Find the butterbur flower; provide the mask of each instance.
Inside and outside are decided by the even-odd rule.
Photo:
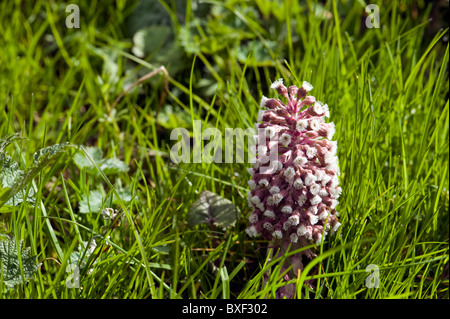
[[[335,233],[340,226],[337,217],[336,207],[342,190],[339,186],[339,169],[337,155],[337,143],[331,140],[335,132],[335,124],[325,122],[329,114],[329,107],[308,94],[314,87],[305,81],[301,87],[293,86],[286,88],[282,78],[274,82],[271,86],[283,100],[262,96],[256,128],[261,132],[266,143],[259,146],[255,164],[249,171],[252,178],[249,182],[250,191],[248,195],[249,204],[253,211],[250,216],[247,234],[251,237],[262,237],[271,242],[270,247],[281,248],[279,252],[284,251],[290,246],[295,249],[314,244],[321,244],[329,233]],[[315,257],[314,251],[308,249],[288,260],[295,260],[295,267],[303,270],[302,255],[311,259]],[[271,153],[276,146],[277,159],[271,161],[263,161],[261,156]],[[278,291],[278,297],[293,297],[284,287]],[[275,169],[262,171],[270,165]],[[282,270],[289,266],[284,264]]]

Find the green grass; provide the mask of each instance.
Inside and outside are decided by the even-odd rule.
[[[0,228],[21,240],[42,265],[31,280],[12,289],[0,289],[0,298],[250,298],[273,297],[281,279],[276,267],[281,263],[266,260],[267,242],[250,240],[245,233],[249,209],[246,198],[249,163],[197,163],[174,165],[169,158],[171,129],[182,126],[193,132],[193,120],[200,120],[203,128],[253,128],[261,95],[274,96],[269,84],[282,76],[289,86],[306,80],[315,86],[311,94],[330,105],[331,119],[335,124],[343,192],[338,207],[342,228],[317,248],[318,256],[297,279],[297,295],[312,298],[448,298],[449,194],[449,174],[448,29],[431,6],[419,1],[379,1],[381,29],[366,29],[363,2],[326,1],[319,5],[312,1],[201,1],[80,1],[81,29],[67,29],[64,2],[32,1],[3,1],[0,9],[0,137],[19,131],[26,139],[17,141],[6,150],[23,169],[29,165],[37,149],[66,141],[73,145],[28,186],[35,189],[36,205],[21,205],[13,212],[0,214]],[[234,227],[225,230],[204,225],[189,227],[185,215],[203,190],[210,190],[232,201],[242,212]],[[106,175],[97,163],[92,173],[75,165],[74,158],[78,146],[98,146],[106,158],[119,158],[130,167],[127,171]],[[120,226],[113,227],[96,212],[80,213],[80,201],[100,187],[104,198],[114,193],[120,200],[101,204],[124,212]],[[79,245],[95,236],[98,247],[80,274],[80,289],[66,287],[71,252],[86,253]],[[132,37],[138,29],[149,27],[148,52],[139,57],[134,54]],[[379,288],[366,287],[367,265],[378,265],[380,272]],[[160,71],[115,102],[127,87],[164,64],[169,76]],[[135,198],[130,202],[121,197],[120,189],[126,187]],[[308,294],[304,280],[315,280],[317,289]],[[271,268],[268,284],[262,289],[263,275]]]

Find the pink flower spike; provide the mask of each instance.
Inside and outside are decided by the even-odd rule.
[[[300,88],[294,85],[287,87],[283,84],[283,78],[272,83],[271,88],[276,90],[281,99],[274,99],[263,96],[260,103],[260,112],[255,127],[263,137],[263,143],[257,147],[256,159],[253,168],[248,169],[251,178],[248,185],[251,190],[246,194],[250,211],[248,219],[249,226],[246,230],[248,236],[254,238],[259,237],[270,242],[269,246],[279,250],[282,255],[290,247],[295,249],[321,243],[337,231],[341,227],[336,209],[339,204],[338,200],[343,191],[339,183],[339,163],[337,155],[337,142],[331,140],[336,130],[334,123],[327,122],[326,118],[330,116],[328,105],[316,100],[314,96],[307,94],[314,88],[305,80]],[[304,262],[315,257],[315,248],[309,248],[293,255],[290,259]],[[276,296],[294,296],[282,287],[277,291]],[[292,272],[283,276],[292,282]],[[268,163],[267,158],[269,154],[276,154]],[[288,265],[283,265],[281,271],[287,270]],[[268,168],[263,174],[261,169]]]

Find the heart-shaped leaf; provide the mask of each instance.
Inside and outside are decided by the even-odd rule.
[[[93,190],[89,192],[89,196],[83,194],[81,200],[79,204],[79,209],[80,213],[100,212],[101,207],[102,209],[103,201],[103,197],[101,192],[97,190]]]
[[[30,256],[31,248],[23,248],[23,240],[18,241],[19,248],[17,247],[15,238],[11,235],[0,235],[0,266],[1,276],[5,285],[10,288],[12,288],[19,283],[23,283],[32,278],[35,272],[40,268],[41,264],[36,262],[36,257],[31,255]],[[19,260],[19,253],[21,257]]]
[[[97,147],[86,147],[86,150],[99,167],[105,174],[110,175],[122,173],[128,171],[128,166],[122,161],[116,158],[109,158],[107,159],[103,158],[103,153],[101,149]],[[98,172],[94,165],[91,161],[83,152],[80,151],[75,154],[73,158],[74,162],[78,167],[80,169],[85,169],[88,174],[96,176],[98,175]]]
[[[188,225],[193,226],[204,223],[211,224],[222,228],[234,226],[235,222],[239,215],[239,209],[229,200],[209,191],[205,191],[200,194],[199,198],[191,207],[187,215]]]

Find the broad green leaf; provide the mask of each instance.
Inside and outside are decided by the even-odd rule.
[[[41,164],[41,163],[45,165],[49,164],[49,162],[53,160],[55,156],[59,154],[65,149],[68,144],[69,143],[63,143],[61,144],[57,144],[38,150],[33,156],[35,165],[36,164]]]
[[[12,193],[12,186],[23,177],[24,173],[19,167],[18,163],[14,162],[11,157],[4,152],[5,148],[15,139],[19,138],[17,134],[13,134],[0,140],[0,209],[0,213],[10,212],[14,210],[16,206],[20,205],[25,200],[29,203],[34,204],[34,192],[31,188],[26,199],[25,198],[25,191],[22,189]]]
[[[170,26],[171,22],[170,16],[169,14],[159,1],[149,0],[141,0],[137,2],[135,8],[131,12],[127,20],[127,24],[128,30],[130,34],[134,34],[140,30],[148,26],[156,25],[161,26]],[[179,9],[178,14],[184,17],[185,0],[176,0],[172,2],[174,6],[178,11]]]
[[[75,264],[81,268],[85,267],[88,261],[91,254],[92,254],[93,250],[90,249],[89,244],[87,241],[82,241],[78,246],[78,251],[73,251],[70,255],[70,264]],[[95,241],[93,238],[93,242],[95,243]],[[96,260],[94,264],[97,262]]]
[[[78,151],[73,157],[73,159],[75,163],[80,169],[87,168],[94,168],[94,166],[90,160],[85,156],[84,152],[80,151]],[[96,163],[101,161],[103,157],[103,153],[101,149],[97,147],[86,147],[85,149],[93,159]]]
[[[134,45],[132,49],[133,54],[141,58],[153,55],[163,47],[163,46],[172,33],[171,26],[160,26],[156,25],[154,26],[150,26],[140,30],[134,34],[133,39],[133,43]]]
[[[202,223],[213,224],[219,227],[225,227],[234,226],[236,219],[239,215],[239,210],[231,201],[209,191],[205,191],[200,194],[199,198],[191,207],[187,215],[187,220],[190,226],[194,226]]]
[[[110,192],[108,196],[103,196],[104,192],[102,186],[99,186],[99,188],[95,190],[90,191],[88,195],[84,194],[83,193],[82,198],[79,204],[79,209],[80,213],[99,213],[103,207],[103,202],[105,207],[110,207],[114,204],[119,206],[120,202],[113,192]],[[118,187],[116,190],[119,196],[124,203],[129,203],[132,199],[132,192],[126,187]]]
[[[0,213],[10,213],[16,210],[18,208],[15,206],[4,204],[4,205],[0,207]]]
[[[6,166],[7,161],[3,161],[3,168],[0,172],[0,179],[2,183],[1,187],[9,187],[9,189],[0,196],[0,207],[4,205],[16,206],[20,204],[25,196],[25,192],[24,188],[48,165],[63,151],[68,144],[64,143],[62,144],[57,144],[41,149],[34,154],[34,163],[23,172],[18,169],[17,163]],[[33,194],[34,196],[32,189],[30,189],[27,200],[34,203]],[[2,160],[0,157],[0,165]]]
[[[103,154],[101,149],[97,147],[86,147],[86,150],[102,171],[107,175],[116,174],[128,171],[128,166],[122,161],[116,158],[103,159]],[[79,151],[74,155],[73,159],[75,163],[79,169],[85,169],[88,174],[95,176],[99,174],[94,165],[87,156],[83,152]]]
[[[6,205],[1,206],[0,209],[0,213],[5,213],[12,212],[15,208],[14,206],[8,205],[4,204]],[[9,186],[4,188],[0,188],[0,198],[1,198],[3,194],[10,190]]]
[[[160,125],[167,129],[173,129],[178,127],[182,127],[187,128],[192,124],[190,118],[189,114],[183,110],[178,110],[180,109],[175,110],[170,104],[166,104],[165,106],[161,108],[160,112],[157,119],[159,125]]]
[[[79,204],[79,209],[80,213],[100,212],[101,209],[103,204],[103,197],[101,192],[97,190],[92,190],[94,191],[90,191],[88,196],[84,194],[82,195],[82,199]]]
[[[105,174],[110,175],[116,174],[129,171],[128,170],[128,166],[122,161],[116,158],[112,158],[108,159],[105,159],[100,162],[100,168]]]
[[[0,139],[0,154],[4,152],[7,146],[11,144],[14,140],[23,138],[17,133],[13,133],[13,134],[8,135]]]
[[[118,57],[118,53],[111,48],[103,47],[97,47],[89,43],[87,47],[93,54],[103,59],[103,63],[102,72],[100,80],[100,83],[106,85],[102,89],[109,89],[113,86],[118,83],[119,79],[118,73],[119,73]]]
[[[237,47],[233,53],[236,58],[242,63],[247,63],[248,61],[250,65],[259,67],[263,66],[267,66],[274,65],[274,62],[268,51],[260,41],[252,40],[244,45]],[[276,50],[276,42],[271,41],[267,41],[266,43],[272,51]],[[252,59],[248,60],[249,54],[252,54]]]
[[[36,257],[30,255],[30,248],[23,249],[23,240],[19,240],[19,250],[18,248],[14,236],[8,235],[1,235],[0,240],[0,267],[4,284],[8,287],[12,288],[19,283],[24,283],[33,277],[34,273],[40,268],[41,264],[36,262]],[[19,251],[21,258],[21,263],[19,259]],[[23,271],[23,278],[21,272],[21,267]]]
[[[131,191],[127,188],[120,188],[116,190],[121,200],[125,203],[129,203],[132,199],[132,195]],[[113,195],[111,195],[113,199],[113,203],[118,205],[120,202],[118,198],[116,197],[114,193],[110,193]],[[107,203],[109,203],[109,199],[108,197]]]

